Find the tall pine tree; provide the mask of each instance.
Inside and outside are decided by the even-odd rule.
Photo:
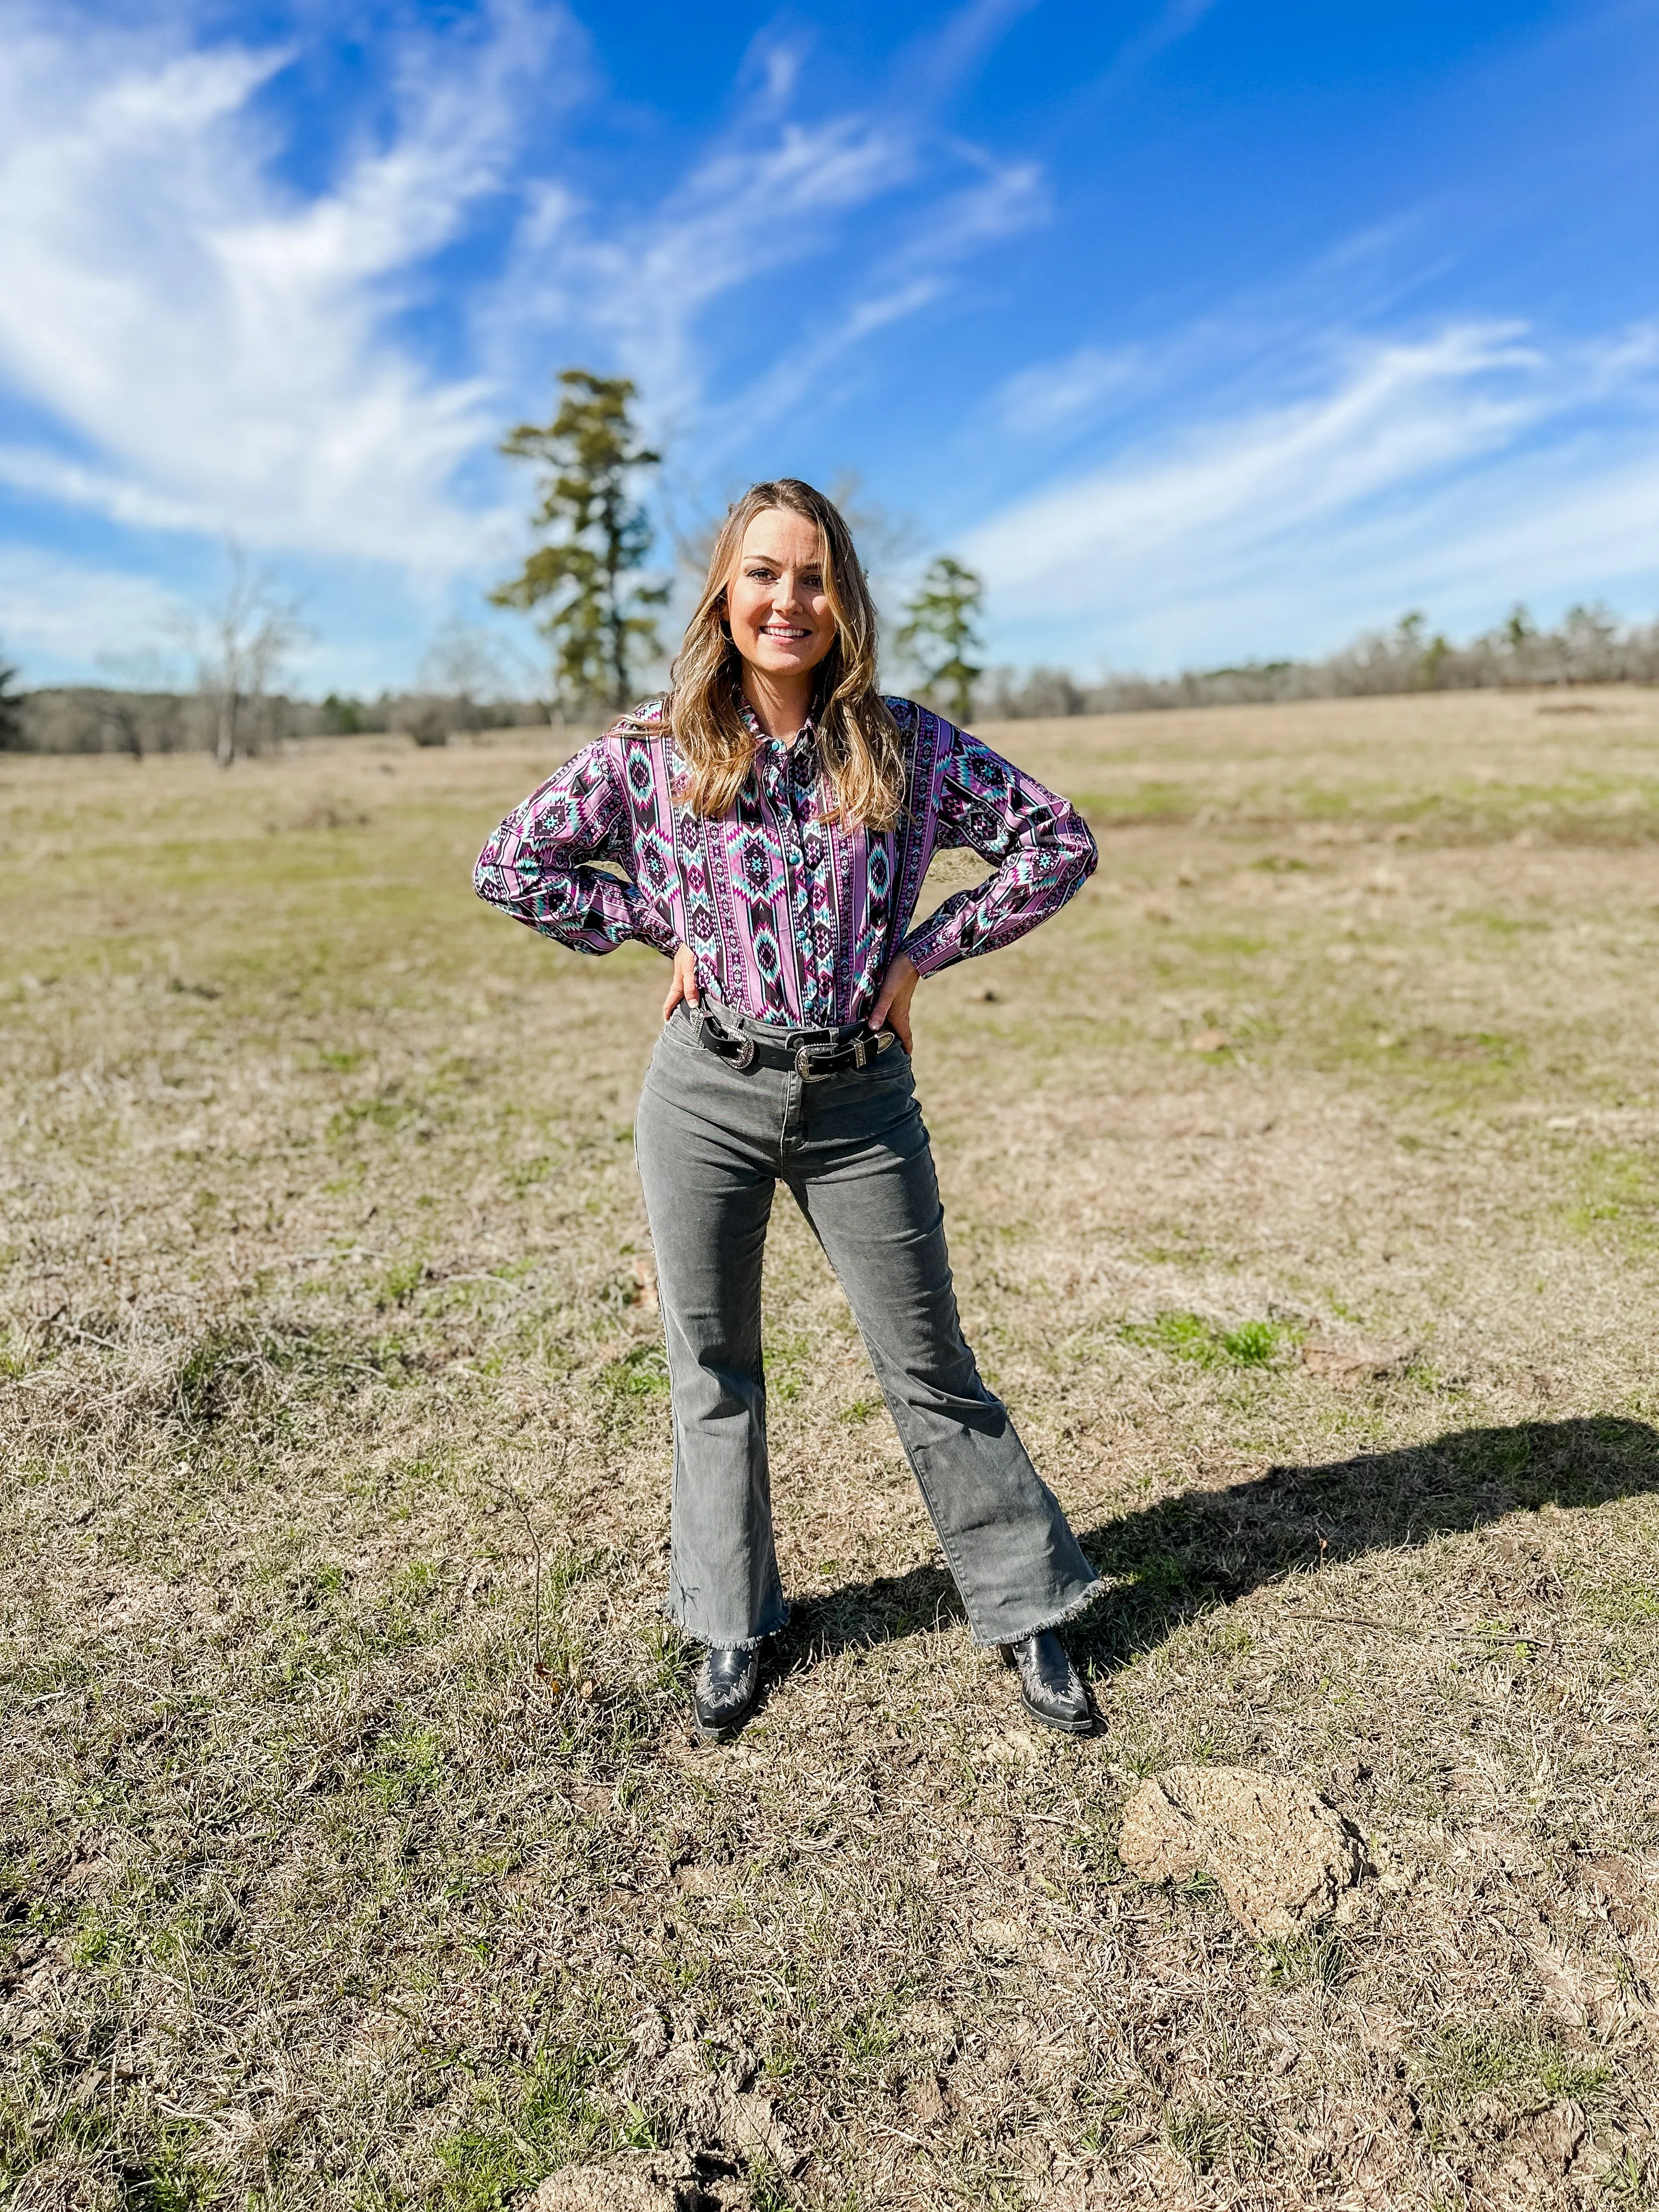
[[[981,664],[968,657],[981,651],[977,627],[982,605],[983,583],[978,574],[947,554],[934,559],[904,611],[906,617],[895,639],[899,649],[919,668],[927,695],[942,702],[958,725],[971,719],[975,686],[983,672]]]
[[[652,523],[633,489],[642,474],[659,466],[661,456],[639,442],[630,409],[636,393],[633,381],[570,368],[559,375],[562,399],[551,423],[516,427],[501,444],[505,455],[542,464],[546,470],[532,523],[548,538],[527,556],[520,573],[489,593],[494,605],[539,612],[538,625],[553,649],[555,680],[561,702],[578,712],[598,704],[621,710],[633,697],[633,670],[660,647],[653,610],[666,600],[669,586],[639,580],[653,539]]]

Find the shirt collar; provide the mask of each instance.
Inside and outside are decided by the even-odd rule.
[[[739,692],[738,701],[739,714],[746,730],[757,744],[773,744],[782,750],[792,750],[810,745],[817,735],[814,719],[810,714],[793,737],[789,739],[773,738],[764,731],[747,699]]]

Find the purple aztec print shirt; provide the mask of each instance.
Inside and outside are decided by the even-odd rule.
[[[684,771],[657,702],[640,708],[578,753],[508,816],[483,848],[474,876],[480,896],[577,951],[602,954],[635,939],[672,957],[683,942],[695,949],[700,988],[714,1000],[761,1021],[798,1029],[852,1026],[868,1018],[893,955],[902,950],[924,975],[1015,940],[1059,910],[1094,870],[1098,855],[1090,830],[1072,806],[969,735],[914,702],[886,701],[909,748],[909,793],[895,830],[879,832],[829,821],[811,722],[790,744],[768,738],[748,715],[757,747],[754,769],[731,811],[700,819],[674,797]],[[951,896],[917,927],[908,929],[927,870],[937,849],[967,846],[996,866],[988,880]]]

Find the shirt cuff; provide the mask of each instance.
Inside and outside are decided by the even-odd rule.
[[[634,918],[631,933],[638,941],[658,951],[671,960],[677,955],[680,940],[670,923],[654,914],[646,914]]]
[[[923,930],[901,945],[897,951],[909,959],[920,975],[928,976],[967,957],[948,927],[930,940],[924,924]]]

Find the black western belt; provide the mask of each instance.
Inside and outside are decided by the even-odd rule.
[[[805,1081],[820,1080],[839,1073],[869,1067],[897,1040],[890,1029],[872,1033],[868,1030],[835,1046],[813,1047],[763,1041],[747,1032],[736,1033],[722,1029],[708,1015],[693,1012],[690,1017],[697,1042],[705,1049],[740,1069],[759,1065],[793,1073]]]

